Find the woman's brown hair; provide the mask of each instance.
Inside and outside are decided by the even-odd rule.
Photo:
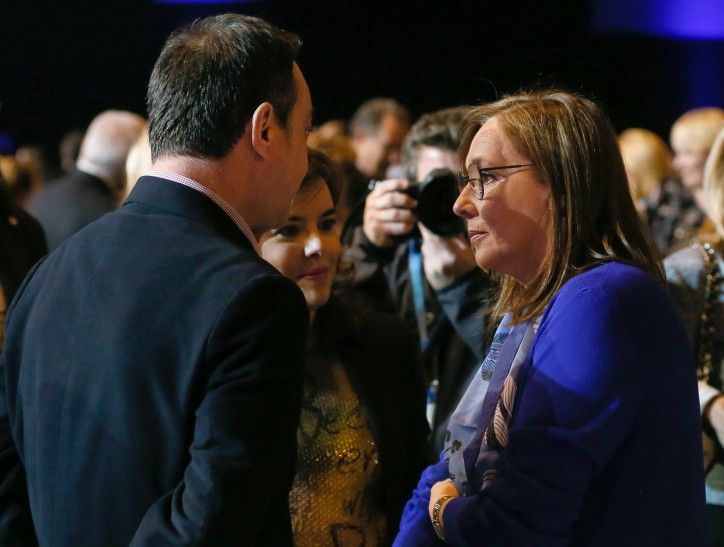
[[[505,135],[514,147],[534,164],[540,180],[550,187],[553,203],[547,254],[532,282],[525,286],[510,276],[502,275],[499,297],[492,311],[497,318],[510,311],[514,322],[526,321],[541,315],[552,298],[570,278],[598,264],[609,261],[619,261],[642,267],[663,284],[664,276],[660,257],[637,214],[629,190],[624,167],[614,131],[598,107],[592,102],[575,94],[556,90],[545,92],[519,93],[476,108],[467,115],[463,123],[463,136],[460,155],[463,164],[475,135],[488,119],[495,117]]]
[[[343,176],[339,167],[323,152],[308,147],[308,168],[299,189],[298,194],[302,193],[316,183],[318,179],[322,179],[328,188],[332,197],[333,203],[336,205],[339,199],[342,188],[343,180]]]

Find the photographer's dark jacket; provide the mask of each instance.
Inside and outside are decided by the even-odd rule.
[[[425,280],[425,299],[427,314],[429,342],[422,355],[423,363],[428,381],[437,377],[439,381],[431,444],[437,454],[442,448],[448,419],[468,385],[470,377],[481,363],[487,349],[486,335],[491,331],[485,322],[493,283],[489,276],[476,268],[446,288],[436,292]],[[360,225],[351,230],[351,237],[344,257],[354,265],[354,290],[371,308],[400,316],[414,333],[418,333],[408,266],[408,245],[406,240],[389,248],[378,248],[367,239]]]

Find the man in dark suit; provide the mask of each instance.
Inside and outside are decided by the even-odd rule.
[[[72,235],[104,214],[117,209],[120,194],[126,183],[125,164],[130,147],[137,139],[145,127],[145,120],[139,115],[125,111],[108,110],[97,115],[90,124],[82,142],[76,170],[47,185],[30,199],[28,211],[39,220],[46,235],[48,246],[51,251]]]
[[[311,103],[308,86],[294,60],[300,40],[261,20],[232,14],[202,19],[169,38],[152,72],[147,99],[154,172],[140,179],[124,206],[81,230],[31,271],[9,310],[0,382],[0,545],[39,542],[43,546],[292,545],[287,496],[292,481],[308,318],[307,306],[299,289],[259,257],[255,235],[284,222],[307,167],[306,138],[311,126]]]
[[[47,253],[47,247],[42,229],[39,223],[14,202],[7,190],[5,182],[0,172],[0,351],[3,344],[3,333],[5,313],[9,304],[23,279],[34,263]]]

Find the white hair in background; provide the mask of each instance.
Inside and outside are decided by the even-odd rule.
[[[83,139],[76,167],[103,180],[114,190],[119,192],[123,189],[126,179],[125,171],[126,159],[130,148],[137,139],[146,125],[143,117],[128,111],[109,110],[101,113],[94,118],[88,128]]]

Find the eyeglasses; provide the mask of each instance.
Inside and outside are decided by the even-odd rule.
[[[503,181],[505,177],[499,176],[491,172],[494,171],[533,166],[534,164],[530,163],[528,164],[523,164],[496,166],[481,168],[477,168],[480,177],[476,178],[462,172],[458,172],[458,191],[462,192],[466,186],[470,185],[476,198],[481,201],[485,193],[485,188],[489,189],[493,187],[498,183]]]

